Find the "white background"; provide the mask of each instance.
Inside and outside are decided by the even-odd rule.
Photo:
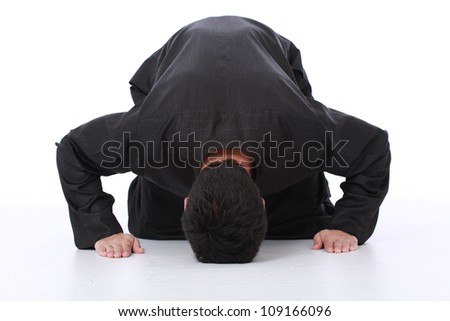
[[[185,25],[208,16],[223,15],[241,15],[261,21],[291,40],[300,48],[315,98],[328,106],[356,116],[389,131],[393,159],[389,199],[442,201],[448,197],[447,183],[449,176],[446,165],[449,158],[447,120],[450,103],[448,91],[450,70],[449,11],[442,1],[372,1],[228,1],[219,4],[212,1],[9,1],[0,6],[1,57],[0,61],[1,151],[0,167],[2,171],[0,196],[2,208],[65,207],[55,164],[55,145],[70,129],[101,115],[131,109],[128,81],[143,61],[161,46],[172,34]],[[116,197],[119,217],[125,211],[126,191],[132,174],[105,180],[105,189]],[[334,199],[341,192],[333,186]]]
[[[0,240],[7,263],[1,265],[0,299],[146,299],[178,297],[228,299],[235,294],[243,298],[296,299],[448,299],[450,295],[448,247],[449,203],[447,162],[449,157],[448,128],[450,57],[450,12],[445,1],[318,1],[142,1],[83,1],[2,1],[0,5],[0,170]],[[77,251],[73,244],[67,208],[60,186],[55,161],[55,145],[70,129],[101,115],[130,109],[132,105],[128,82],[141,63],[181,27],[196,20],[215,15],[241,15],[261,21],[292,41],[300,48],[315,98],[328,106],[359,117],[389,131],[392,152],[391,185],[374,238],[359,251],[340,256],[310,250],[310,240],[284,243],[265,242],[255,265],[225,267],[196,264],[186,242],[145,241],[146,254],[119,261],[100,258],[92,251]],[[126,174],[104,179],[104,188],[116,197],[115,213],[126,229],[126,201],[128,185],[133,176]],[[206,274],[215,279],[214,284],[199,282]],[[338,186],[333,183],[334,200],[339,196]],[[249,285],[241,288],[241,280]],[[163,292],[150,291],[155,287]]]
[[[393,159],[389,199],[439,201],[448,198],[448,126],[450,58],[449,32],[450,28],[449,11],[444,1],[225,1],[53,1],[17,1],[3,1],[0,7],[1,57],[0,61],[1,151],[0,208],[65,207],[55,164],[55,145],[70,129],[101,115],[131,109],[128,81],[143,61],[161,46],[172,34],[185,25],[208,16],[223,15],[241,15],[261,21],[296,44],[302,52],[304,66],[312,84],[314,97],[328,106],[356,116],[389,131]],[[116,197],[119,217],[125,209],[126,193],[131,175],[105,180],[105,189]],[[334,197],[340,193],[333,190]]]

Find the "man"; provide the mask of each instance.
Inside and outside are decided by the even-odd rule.
[[[199,262],[252,262],[263,239],[314,238],[313,248],[338,253],[354,250],[371,236],[375,227],[380,206],[388,190],[390,155],[387,132],[356,118],[326,107],[312,97],[311,88],[301,62],[300,52],[291,42],[259,22],[239,17],[215,17],[199,21],[182,28],[164,46],[145,61],[130,81],[134,107],[127,112],[103,116],[73,130],[58,143],[57,160],[63,191],[67,200],[77,248],[95,248],[100,255],[117,258],[143,252],[137,237],[155,239],[188,239]],[[100,177],[130,171],[137,175],[129,189],[129,234],[124,234],[112,211],[113,197],[102,190]],[[334,206],[329,200],[329,191],[324,172],[347,177],[342,185],[343,197]]]

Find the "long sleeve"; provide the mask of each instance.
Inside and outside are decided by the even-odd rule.
[[[328,108],[313,98],[311,87],[302,64],[300,52],[289,40],[283,38],[286,55],[298,87],[309,103],[312,111],[324,130],[323,135],[329,137],[322,140],[325,144],[321,157],[323,162],[322,166],[318,167],[321,171],[345,177],[345,182],[341,184],[344,195],[335,205],[334,215],[328,228],[341,230],[356,236],[360,244],[366,242],[373,232],[377,221],[379,209],[388,191],[389,182],[390,150],[387,132],[350,115]]]
[[[122,143],[123,133],[127,131],[130,117],[127,112],[100,117],[73,130],[57,144],[57,164],[61,183],[64,195],[68,203],[70,219],[74,234],[75,243],[78,248],[92,248],[97,240],[121,232],[122,228],[113,213],[112,208],[114,201],[113,196],[106,193],[102,190],[101,176],[107,176],[131,170],[131,166],[124,166],[124,160],[130,156],[122,152],[126,149],[118,146]]]
[[[330,228],[343,230],[357,237],[360,244],[364,243],[373,233],[378,217],[379,209],[388,191],[389,183],[389,177],[390,151],[387,132],[380,131],[369,140],[359,156],[352,162],[350,168],[345,174],[346,180],[340,185],[344,193],[342,198],[336,202],[334,216]],[[332,169],[328,172],[341,172]]]
[[[309,99],[317,114],[321,114],[321,118],[328,129],[328,139],[325,140],[324,159],[321,169],[326,172],[347,178],[341,185],[343,192],[343,197],[336,202],[334,215],[328,228],[341,230],[356,236],[360,244],[364,243],[373,233],[378,216],[379,209],[388,191],[389,181],[389,171],[391,156],[387,132],[352,116],[326,107],[313,99]]]

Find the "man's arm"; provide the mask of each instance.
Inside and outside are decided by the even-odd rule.
[[[124,167],[123,160],[129,156],[123,145],[123,132],[132,132],[133,113],[120,113],[100,117],[73,130],[57,144],[57,165],[64,195],[68,203],[71,222],[76,246],[81,249],[92,249],[98,240],[114,235],[122,235],[122,228],[113,213],[112,208],[114,201],[113,197],[102,190],[101,177],[129,171],[134,167]]]
[[[328,229],[318,232],[314,238],[314,249],[324,248],[329,252],[346,252],[356,249],[357,244],[363,244],[372,234],[376,224],[379,208],[388,190],[389,180],[390,152],[387,132],[358,119],[329,108],[314,100],[310,84],[303,66],[300,52],[293,43],[282,37],[287,59],[290,64],[294,77],[301,92],[309,102],[313,110],[324,125],[325,129],[333,134],[333,142],[348,141],[342,150],[343,159],[348,162],[347,167],[335,161],[330,164],[324,164],[322,170],[337,175],[346,177],[346,181],[341,185],[344,195],[336,204],[332,221]]]
[[[76,245],[79,249],[95,248],[100,255],[111,257],[127,256],[132,252],[142,253],[143,251],[138,241],[131,235],[123,233],[119,223],[113,214],[112,207],[115,198],[103,191],[100,177],[129,171],[133,171],[134,163],[142,160],[135,157],[124,167],[123,160],[130,157],[127,148],[113,148],[115,146],[104,144],[108,142],[118,142],[123,144],[123,133],[134,133],[138,120],[137,114],[154,83],[159,63],[164,57],[163,53],[165,46],[148,58],[133,76],[130,81],[130,90],[135,106],[129,112],[109,115],[98,118],[75,129],[65,136],[57,146],[57,163],[61,182],[64,194],[69,206],[69,212]],[[106,155],[115,156],[116,160],[122,160],[116,164]]]
[[[335,239],[338,252],[342,251],[343,245],[348,249],[348,244],[353,242],[351,236],[355,236],[359,244],[364,244],[373,233],[377,220],[380,207],[388,191],[389,183],[389,171],[391,156],[387,132],[365,122],[357,118],[335,110],[328,108],[311,98],[309,101],[329,131],[330,139],[325,144],[323,159],[324,163],[321,169],[329,173],[345,177],[347,179],[341,185],[343,192],[343,197],[336,202],[333,217],[326,232],[316,235],[315,243],[318,247],[322,241],[324,248],[330,247],[330,242]],[[346,233],[350,236],[342,238],[342,234],[329,232],[338,230]],[[335,236],[330,238],[330,233]]]

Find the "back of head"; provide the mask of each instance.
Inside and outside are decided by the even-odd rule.
[[[256,255],[265,236],[267,228],[267,221],[264,206],[257,186],[243,168],[235,162],[227,161],[221,163],[213,163],[201,172],[192,187],[186,208],[182,218],[182,224],[184,232],[198,260],[204,263],[244,263],[251,262]]]

